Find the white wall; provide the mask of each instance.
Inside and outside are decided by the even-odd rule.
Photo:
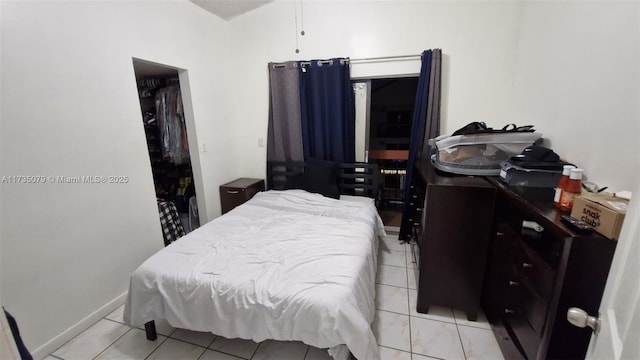
[[[505,116],[505,101],[511,90],[517,35],[522,4],[518,2],[442,2],[418,1],[302,1],[305,36],[299,37],[301,53],[296,54],[294,11],[294,1],[276,1],[230,21],[234,42],[235,120],[241,129],[238,135],[243,153],[243,173],[249,176],[262,177],[265,172],[266,148],[258,148],[258,138],[266,139],[268,112],[268,81],[267,62],[274,61],[338,57],[365,58],[369,57],[418,54],[427,49],[442,48],[444,53],[443,84],[442,133],[451,132],[471,121],[485,121],[495,126],[501,126],[510,122]],[[352,76],[357,78],[386,75],[417,74],[420,68],[420,61],[352,64]]]
[[[208,220],[220,213],[217,186],[240,175],[234,156],[230,101],[227,94],[229,57],[228,24],[187,1],[161,2],[19,2],[3,1],[1,11],[1,120],[1,175],[39,175],[43,176],[120,175],[130,177],[128,184],[1,184],[1,303],[18,319],[21,333],[29,349],[41,355],[117,304],[109,303],[127,291],[130,273],[163,244],[132,63],[135,57],[188,70],[197,137],[189,140],[206,144],[207,151],[199,154]]]
[[[483,120],[496,127],[510,122],[535,124],[560,154],[584,167],[592,181],[618,188],[630,188],[637,181],[638,159],[638,3],[576,3],[366,1],[334,2],[304,0],[305,37],[300,37],[300,55],[295,53],[294,3],[280,0],[226,22],[187,2],[1,2],[1,175],[125,175],[131,179],[128,184],[83,185],[73,184],[1,184],[1,273],[0,300],[17,317],[28,348],[43,353],[91,319],[110,309],[112,300],[125,293],[130,272],[162,244],[133,71],[132,57],[187,69],[192,100],[196,148],[208,150],[191,155],[199,158],[207,220],[219,215],[218,185],[241,176],[262,177],[265,171],[266,148],[258,146],[258,139],[266,139],[268,106],[267,62],[345,56],[353,58],[414,54],[430,48],[444,49],[442,131],[446,134],[471,121]],[[353,78],[418,73],[419,61],[352,65]],[[626,172],[623,164],[630,164],[635,171]]]
[[[588,179],[613,191],[636,189],[640,167],[639,127],[640,121],[640,48],[640,11],[638,2],[584,2],[573,1],[569,2],[529,2],[524,9],[518,49],[511,110],[513,121],[522,124],[535,124],[548,140],[552,148],[564,158],[584,168]]]

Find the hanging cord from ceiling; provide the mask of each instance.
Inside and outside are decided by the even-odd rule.
[[[295,53],[300,53],[298,33],[302,36],[306,35],[305,34],[304,27],[304,19],[303,4],[302,0],[299,0],[300,2],[300,24],[301,30],[302,31],[298,32],[298,0],[293,1],[294,5],[294,14],[295,26],[296,42],[296,46]]]
[[[303,0],[300,0],[300,6],[301,24],[301,30],[300,35],[303,36],[305,35],[304,24],[304,15],[303,4]]]
[[[299,48],[298,37],[298,18],[297,1],[294,0],[294,12],[295,28],[296,44],[295,53],[299,53],[300,52]]]

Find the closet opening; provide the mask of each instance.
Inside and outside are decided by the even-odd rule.
[[[380,78],[354,81],[354,89],[356,93],[356,131],[362,133],[365,139],[360,146],[364,153],[365,161],[379,164],[379,188],[378,211],[386,227],[400,227],[401,223],[404,200],[404,187],[411,134],[413,113],[418,83],[418,76],[410,77]],[[358,123],[366,120],[366,125],[358,129]],[[355,145],[358,149],[358,138]],[[366,96],[366,100],[361,99]]]
[[[200,223],[198,213],[197,197],[192,164],[192,157],[189,150],[189,138],[185,116],[183,95],[187,89],[183,88],[181,82],[178,69],[168,66],[137,59],[133,59],[133,63],[141,111],[141,121],[143,122],[151,168],[153,176],[156,198],[165,246],[198,227]]]

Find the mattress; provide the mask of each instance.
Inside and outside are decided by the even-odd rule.
[[[328,348],[333,358],[342,358],[348,355],[346,348],[358,359],[379,359],[377,343],[371,329],[375,311],[374,295],[378,236],[384,236],[384,227],[372,202],[351,197],[335,200],[301,190],[272,191],[260,192],[246,203],[194,231],[151,256],[132,274],[124,312],[124,321],[134,328],[154,319],[165,319],[174,327],[210,332],[229,338],[242,338],[260,342],[267,339],[300,341],[319,348]]]

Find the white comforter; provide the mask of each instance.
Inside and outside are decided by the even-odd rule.
[[[329,352],[337,359],[347,355],[344,345],[360,360],[379,359],[377,343],[370,326],[375,314],[374,293],[376,266],[377,236],[384,234],[384,228],[372,202],[336,200],[299,190],[259,192],[253,199],[166,247],[145,261],[132,275],[124,313],[124,321],[131,326],[139,326],[151,320],[165,318],[172,326],[199,331],[205,331],[230,338],[252,339],[257,342],[267,339],[300,341],[319,348],[331,348]]]

